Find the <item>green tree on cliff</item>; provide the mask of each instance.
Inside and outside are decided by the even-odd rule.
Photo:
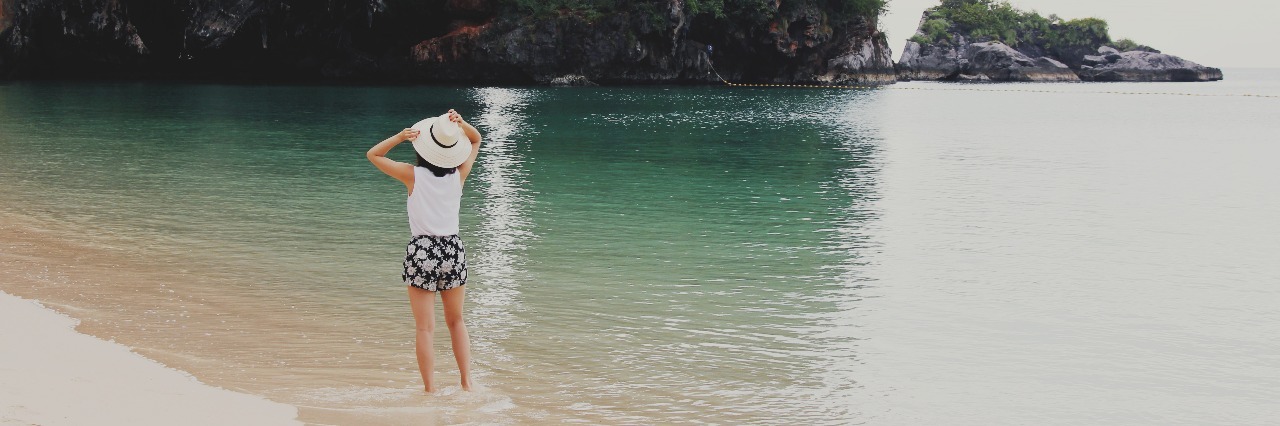
[[[1107,21],[1096,18],[1085,18],[1064,21],[1056,15],[1051,15],[1047,18],[1034,11],[1023,11],[1015,8],[1006,1],[988,0],[943,0],[941,4],[926,11],[927,17],[921,28],[921,34],[912,37],[912,41],[924,44],[952,41],[952,34],[960,34],[972,41],[997,41],[1016,47],[1027,45],[1056,50],[1093,47],[1112,44]]]

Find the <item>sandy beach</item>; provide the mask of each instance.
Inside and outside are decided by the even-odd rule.
[[[76,320],[44,307],[34,301],[0,292],[0,322],[7,326],[0,328],[0,397],[0,425],[82,425],[263,424],[296,424],[296,407],[207,385],[184,372],[170,368],[132,352],[127,347],[75,332]]]

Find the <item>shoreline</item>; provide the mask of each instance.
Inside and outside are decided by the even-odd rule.
[[[158,249],[152,243],[118,236],[102,240],[65,237],[71,233],[58,221],[36,214],[0,211],[0,320],[37,330],[34,336],[65,335],[92,341],[142,365],[138,371],[164,370],[190,383],[138,390],[133,376],[139,373],[104,362],[81,370],[80,376],[53,378],[48,371],[81,362],[69,356],[53,361],[49,353],[88,353],[82,358],[98,358],[97,352],[56,344],[42,351],[27,347],[35,338],[10,336],[18,330],[0,330],[0,426],[16,425],[143,424],[167,425],[193,423],[175,416],[143,420],[126,418],[129,412],[152,414],[156,407],[170,407],[188,417],[210,418],[195,424],[405,424],[407,418],[432,423],[510,423],[511,419],[492,407],[511,403],[503,393],[425,395],[415,386],[392,385],[389,380],[417,381],[418,374],[385,367],[392,360],[367,358],[363,352],[358,360],[336,358],[338,353],[353,354],[375,344],[396,344],[394,336],[360,337],[365,342],[328,340],[326,363],[353,362],[355,367],[298,378],[314,369],[315,353],[261,344],[261,337],[299,329],[308,332],[330,328],[331,324],[295,314],[256,316],[229,308],[265,296],[254,288],[217,275],[217,269],[186,256],[169,246]],[[191,394],[198,392],[228,395],[241,401],[206,402],[212,398],[188,395],[186,400],[153,399],[150,395]],[[127,404],[132,408],[113,415],[86,417],[101,405],[113,407]],[[99,394],[113,395],[89,407],[71,407],[67,401],[104,399]],[[15,380],[9,365],[33,371],[26,380]],[[119,371],[132,388],[125,388],[112,376],[101,371]],[[67,386],[85,387],[87,378],[92,390],[61,391]],[[272,404],[289,410],[283,415],[269,411]],[[396,353],[412,363],[412,350]],[[298,373],[281,374],[281,362]],[[225,292],[226,285],[236,286],[241,291]],[[169,253],[160,261],[156,250]],[[242,413],[232,417],[222,416],[223,412]],[[311,353],[299,358],[289,353]],[[74,408],[80,413],[62,416]],[[18,314],[10,305],[26,310]]]
[[[171,368],[134,352],[126,346],[75,331],[80,321],[40,304],[38,300],[22,298],[0,290],[0,322],[10,325],[0,330],[0,379],[5,385],[0,391],[0,424],[37,424],[46,425],[69,424],[299,424],[297,407],[271,401],[259,396],[236,392],[203,383],[187,372]]]

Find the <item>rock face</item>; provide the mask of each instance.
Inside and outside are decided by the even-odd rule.
[[[948,45],[943,46],[929,45],[923,46],[915,42],[907,42],[898,70],[899,78],[906,80],[1000,81],[1080,81],[1079,77],[1066,65],[1053,59],[1045,57],[1032,58],[999,42],[960,43],[959,47]]]
[[[408,46],[416,39],[442,34],[445,21],[404,5],[392,9],[382,0],[337,0],[318,2],[279,0],[180,0],[161,2],[145,0],[0,0],[3,11],[0,26],[0,77],[36,77],[109,78],[160,77],[228,79],[247,78],[312,79],[363,76],[394,76],[408,72],[407,54],[388,48],[395,45]]]
[[[1162,81],[1185,82],[1221,80],[1223,76],[1220,69],[1202,66],[1193,62],[1159,52],[1137,50],[1120,52],[1113,48],[1104,46],[1099,48],[1098,55],[1088,55],[1084,57],[1079,72],[1080,79],[1088,81]]]
[[[891,52],[873,22],[861,21],[831,28],[825,13],[819,10],[797,10],[762,27],[736,28],[731,31],[717,31],[717,23],[687,15],[683,1],[667,1],[659,11],[661,19],[642,13],[621,13],[594,20],[571,13],[547,19],[494,20],[478,25],[456,24],[457,30],[443,36],[425,40],[413,47],[411,57],[418,73],[429,80],[462,81],[473,79],[547,82],[565,74],[580,75],[591,81],[610,83],[649,82],[718,82],[721,77],[735,81],[806,83],[869,83],[888,84],[896,81]]]
[[[999,42],[971,43],[965,50],[964,56],[968,62],[966,68],[967,74],[982,74],[994,81],[1078,81],[1079,79],[1066,65],[1053,59],[1045,57],[1031,58],[1014,49]]]
[[[891,51],[873,19],[835,19],[821,8],[766,2],[768,20],[733,22],[703,14],[692,16],[685,0],[646,0],[624,3],[633,6],[602,16],[563,10],[536,16],[521,13],[512,0],[177,0],[162,2],[143,0],[0,0],[0,78],[53,77],[172,77],[177,78],[445,82],[546,83],[569,74],[600,83],[679,82],[719,82],[716,72],[733,81],[805,83],[890,83],[897,81]]]
[[[582,87],[597,86],[599,85],[580,75],[572,75],[572,74],[555,78],[550,81],[550,85],[554,86],[571,87]]]

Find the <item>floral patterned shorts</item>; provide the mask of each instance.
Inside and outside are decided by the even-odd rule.
[[[419,235],[413,237],[407,246],[402,277],[406,285],[430,291],[444,291],[464,285],[467,277],[467,271],[462,240],[458,235],[443,236]]]

